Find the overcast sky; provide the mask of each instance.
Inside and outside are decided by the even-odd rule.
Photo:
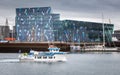
[[[83,21],[101,22],[102,22],[102,12],[104,15],[104,21],[107,23],[109,23],[109,19],[111,20],[111,24],[112,22],[115,26],[115,30],[118,29],[120,29],[120,23],[119,25],[120,19],[120,0],[0,0],[0,25],[4,25],[5,24],[5,20],[7,17],[9,21],[9,25],[15,25],[15,14],[16,16],[15,11],[16,13],[15,9],[17,8],[28,7],[28,8],[33,7],[45,7],[50,6],[52,8],[52,12],[54,13],[58,13],[60,14],[60,18],[61,20],[66,19],[78,20]]]

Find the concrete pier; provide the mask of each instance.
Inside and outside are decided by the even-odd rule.
[[[24,52],[28,52],[32,49],[38,51],[48,51],[48,48],[50,43],[48,42],[15,42],[17,43],[13,42],[9,42],[7,43],[0,43],[0,53],[13,53]],[[112,42],[110,45],[107,43],[106,42],[106,47],[113,47],[114,45],[118,47],[118,50],[83,50],[84,48],[82,47],[86,46],[90,46],[99,45],[97,44],[102,45],[102,43],[77,43],[63,42],[50,42],[61,49],[61,51],[67,52],[71,52],[70,47],[72,45],[76,46],[80,46],[80,50],[76,50],[79,52],[120,52],[120,42],[116,42],[113,44]]]
[[[27,43],[0,43],[0,52],[3,53],[18,53],[19,51],[24,52],[28,52],[32,49],[38,51],[48,51],[48,48],[50,43],[44,43],[46,42],[38,43],[29,43],[25,42]],[[65,43],[61,43],[53,42],[55,43],[51,43],[60,48],[61,48],[61,51],[69,52],[70,48],[69,50],[69,45]]]

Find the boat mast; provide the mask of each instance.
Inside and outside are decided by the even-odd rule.
[[[105,46],[105,32],[104,21],[104,16],[102,12],[102,22],[103,34],[103,50]]]

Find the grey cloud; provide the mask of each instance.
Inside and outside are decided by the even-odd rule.
[[[7,15],[15,15],[15,8],[22,7],[40,7],[51,6],[53,10],[54,12],[54,10],[57,11],[61,11],[69,14],[70,16],[69,12],[71,13],[75,13],[79,15],[77,16],[81,16],[85,17],[83,16],[93,17],[91,16],[98,17],[103,11],[105,15],[110,17],[116,21],[115,19],[117,19],[117,21],[120,20],[119,16],[118,16],[120,12],[120,0],[1,0],[0,3],[0,16]]]
[[[120,6],[120,1],[118,0],[1,0],[0,3],[0,8],[11,9],[13,9],[17,7],[27,7],[42,6],[50,6],[56,9],[64,10],[65,11],[70,11],[83,12],[87,12],[85,11],[90,12],[96,12],[100,10],[109,11],[114,10],[119,11],[118,9]]]

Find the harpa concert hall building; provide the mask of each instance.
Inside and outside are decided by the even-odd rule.
[[[16,19],[15,24],[16,22],[16,35],[17,33],[16,39],[23,42],[45,42],[47,41],[52,42],[56,41],[71,42],[78,42],[76,43],[85,42],[102,42],[103,40],[103,25],[102,23],[90,22],[83,21],[69,20],[60,20],[60,14],[56,13],[52,13],[51,11],[51,7],[37,7],[33,8],[16,8]],[[114,25],[112,24],[106,24],[105,22],[104,26],[105,36],[105,40],[110,42],[112,40],[112,36]]]

